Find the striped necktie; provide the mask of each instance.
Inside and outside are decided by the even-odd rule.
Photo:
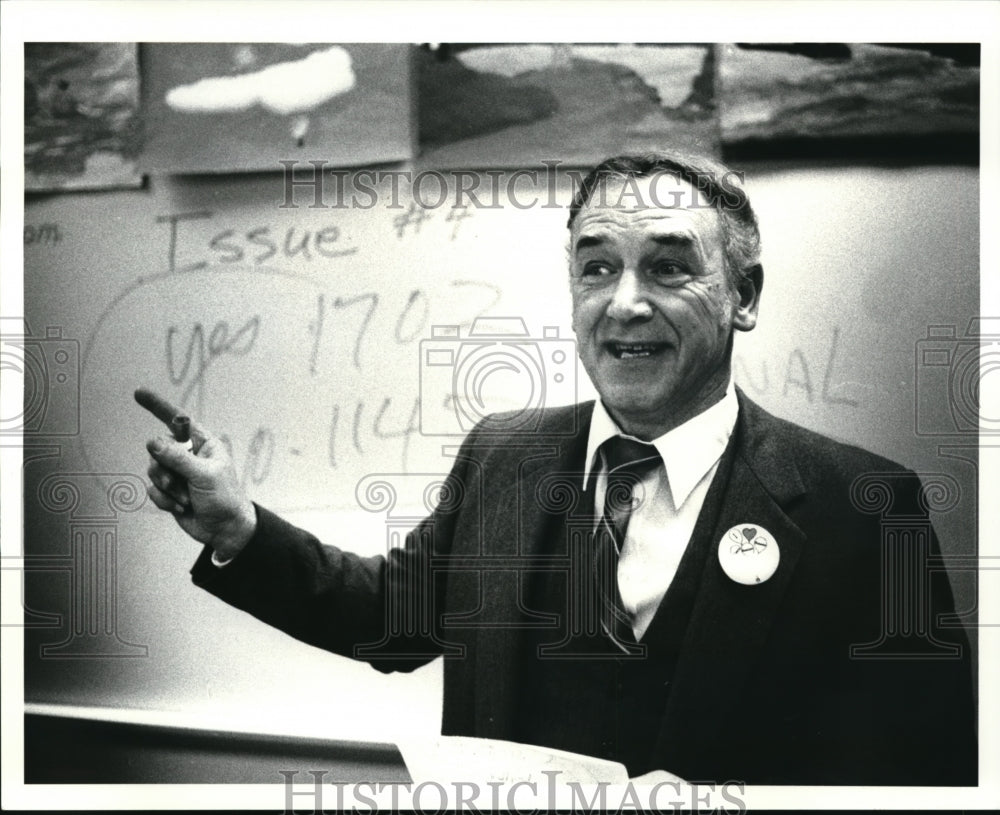
[[[624,653],[638,655],[644,653],[644,648],[636,643],[631,624],[631,615],[624,609],[619,590],[617,573],[620,554],[624,546],[628,524],[632,513],[642,501],[641,491],[635,489],[643,478],[663,463],[657,449],[651,444],[615,435],[600,445],[607,470],[603,515],[597,528],[594,550],[594,569],[601,605],[601,621],[603,630]]]

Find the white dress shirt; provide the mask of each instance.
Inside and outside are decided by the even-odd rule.
[[[692,533],[712,479],[735,426],[739,406],[731,381],[722,399],[685,423],[652,441],[663,459],[664,467],[657,467],[643,479],[634,492],[642,501],[631,514],[618,566],[619,589],[625,610],[632,616],[632,628],[637,640],[641,640],[673,578]],[[598,518],[602,516],[606,486],[606,466],[599,448],[604,441],[617,435],[635,438],[622,433],[599,399],[595,405],[589,433],[583,488],[587,488],[591,471],[596,473],[595,511]]]

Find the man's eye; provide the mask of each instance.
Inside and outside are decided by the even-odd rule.
[[[655,264],[652,268],[652,273],[658,277],[667,278],[687,274],[687,268],[682,264],[671,261],[663,261]]]
[[[605,263],[593,261],[585,264],[582,270],[582,276],[587,277],[606,277],[615,273],[612,267]]]

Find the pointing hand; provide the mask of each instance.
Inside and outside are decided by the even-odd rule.
[[[225,444],[192,419],[190,427],[193,450],[169,436],[151,438],[146,445],[152,460],[147,472],[151,482],[146,491],[153,503],[162,510],[171,512],[182,529],[194,539],[212,547],[219,559],[230,559],[240,552],[256,530],[256,510],[240,485],[231,459]],[[174,417],[184,412],[153,392],[141,388],[135,391],[135,400],[169,427]]]

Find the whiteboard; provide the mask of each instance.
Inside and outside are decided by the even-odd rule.
[[[25,451],[25,551],[67,568],[29,569],[25,579],[32,610],[27,634],[26,699],[160,710],[305,734],[387,740],[437,730],[440,707],[440,667],[436,664],[407,676],[388,676],[299,644],[193,588],[186,573],[199,549],[139,495],[108,505],[107,489],[116,482],[134,486],[145,480],[145,440],[160,429],[131,399],[137,386],[154,387],[229,441],[239,475],[253,498],[338,545],[368,554],[385,551],[386,517],[359,506],[358,486],[367,476],[445,473],[463,430],[441,414],[450,380],[427,368],[425,351],[462,343],[478,316],[519,318],[536,349],[571,343],[565,225],[571,182],[564,176],[539,184],[535,206],[513,207],[500,177],[497,207],[416,207],[407,189],[338,207],[332,180],[318,208],[309,189],[295,188],[292,208],[278,174],[204,178],[152,177],[147,190],[30,197],[25,213],[25,312],[33,350],[46,361],[45,409]],[[927,347],[960,357],[980,344],[965,333],[978,312],[978,179],[974,167],[801,167],[761,165],[747,168],[747,186],[762,223],[765,281],[758,328],[737,338],[734,372],[747,394],[781,416],[890,457],[925,474],[946,473],[959,488],[955,503],[934,518],[945,552],[965,557],[976,554],[976,442],[953,409],[954,376],[924,363]],[[73,539],[97,504],[117,545],[113,620],[121,658],[45,659],[41,649],[67,639],[75,618],[69,599]],[[542,366],[550,405],[594,396],[582,369],[562,368],[572,386],[553,387],[555,368]],[[73,508],[52,498],[52,486],[62,478],[88,494]],[[976,604],[971,572],[952,575],[962,609]],[[420,515],[423,495],[402,495],[396,513]],[[949,205],[927,207],[929,194]]]

